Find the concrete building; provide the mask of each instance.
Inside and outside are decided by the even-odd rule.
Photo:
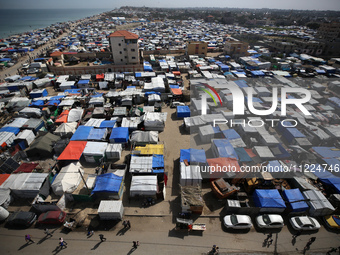
[[[248,54],[248,52],[247,52],[249,44],[245,42],[239,41],[227,41],[225,42],[224,53],[228,55],[229,55],[234,58],[237,58],[243,56],[247,56]]]
[[[132,33],[125,30],[119,30],[121,31],[116,31],[109,36],[110,45],[112,54],[112,58],[114,62],[115,65],[122,65],[137,64],[139,63],[138,40],[138,35]]]
[[[207,54],[208,43],[204,42],[189,42],[187,46],[187,54],[190,55],[202,55],[206,56]]]
[[[317,34],[319,38],[327,40],[334,40],[338,38],[340,38],[340,22],[332,22],[328,23],[322,23],[319,28]]]

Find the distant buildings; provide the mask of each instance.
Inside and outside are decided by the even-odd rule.
[[[249,44],[245,42],[239,41],[227,41],[225,42],[224,53],[229,55],[234,58],[236,58],[249,55],[248,54],[248,52],[247,52]]]
[[[202,55],[206,56],[207,54],[208,43],[206,42],[189,42],[187,46],[187,54],[190,55]]]
[[[125,30],[119,30],[121,31],[116,31],[109,36],[110,45],[112,54],[112,57],[115,65],[139,64],[138,40],[138,35],[127,31]]]
[[[329,23],[325,23],[321,24],[318,30],[317,34],[320,40],[325,43],[325,48],[324,55],[335,56],[340,56],[340,22],[331,22]]]

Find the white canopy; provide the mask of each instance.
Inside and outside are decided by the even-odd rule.
[[[157,185],[157,176],[155,175],[152,175],[148,176],[133,176],[131,182],[130,192],[130,196],[133,197],[138,195],[143,196],[156,196],[157,190],[158,190]]]
[[[69,134],[73,134],[76,130],[78,123],[76,122],[73,122],[69,123],[63,123],[53,132],[57,135],[62,136],[60,137],[67,136]]]
[[[51,186],[54,193],[59,196],[63,195],[64,192],[69,193],[71,193],[76,190],[81,181],[81,176],[79,172],[79,171],[83,174],[84,172],[79,162],[75,163],[71,163],[71,164],[67,166],[62,168],[54,181]]]
[[[83,109],[79,109],[73,108],[75,109],[71,109],[69,112],[68,118],[67,122],[76,122],[80,120],[81,120],[84,110]]]

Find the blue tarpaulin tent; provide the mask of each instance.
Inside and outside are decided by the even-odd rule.
[[[340,178],[332,174],[332,173],[325,169],[319,164],[315,164],[315,168],[313,170],[313,174],[317,176],[320,180],[323,183],[333,188],[337,194],[340,194]]]
[[[190,116],[190,110],[189,106],[177,106],[177,118],[191,117]]]
[[[32,101],[30,105],[28,106],[32,106],[35,107],[33,106],[41,107],[39,106],[44,106],[45,102],[44,104],[44,100],[35,100],[37,101]]]
[[[50,105],[54,105],[58,106],[60,103],[60,101],[58,100],[50,100],[45,104]]]
[[[339,158],[340,156],[340,150],[335,147],[312,147],[313,150],[323,158]]]
[[[30,95],[29,93],[31,99],[32,98],[44,97],[48,95],[48,93],[46,89],[41,89],[43,90],[38,90],[34,91],[34,89],[31,93],[30,91]]]
[[[253,195],[253,197],[254,203],[256,207],[271,209],[274,211],[283,211],[286,207],[285,203],[280,194],[278,190],[274,189],[256,189]]]
[[[206,163],[206,158],[205,151],[202,149],[194,149],[190,148],[192,149],[181,149],[180,152],[180,162],[182,162],[185,160],[186,160],[190,163]]]
[[[77,84],[79,85],[83,85],[81,86],[86,85],[88,84],[90,80],[79,80]]]
[[[14,127],[2,127],[0,130],[0,132],[10,132],[15,134],[16,135],[20,132],[20,128]]]
[[[105,120],[101,122],[100,127],[101,128],[113,128],[115,126],[116,120]]]
[[[290,206],[293,212],[300,212],[307,211],[309,208],[308,204],[304,201],[305,199],[302,194],[298,188],[294,189],[284,190],[282,195],[285,200],[289,202],[289,206]]]
[[[88,126],[79,126],[73,135],[70,140],[73,141],[85,141],[87,140],[91,130],[94,127]]]
[[[164,156],[162,155],[153,155],[152,162],[152,167],[153,173],[163,173],[164,171]]]
[[[118,176],[112,173],[108,173],[97,176],[95,183],[95,186],[91,194],[94,194],[102,192],[109,193],[119,193],[121,185],[123,178],[122,176]]]
[[[107,133],[107,129],[105,128],[92,128],[90,131],[90,132],[87,139],[89,140],[104,141],[106,139]]]
[[[116,127],[118,128],[113,128],[110,137],[110,143],[127,143],[129,139],[129,129],[126,127]]]
[[[291,156],[285,149],[281,144],[276,144],[278,145],[272,146],[270,148],[271,152],[272,152],[275,157],[275,158],[280,159],[286,159],[291,157]]]
[[[223,134],[227,140],[232,140],[236,139],[241,138],[239,134],[233,129],[230,129],[222,131]]]
[[[237,154],[234,149],[234,148],[227,139],[214,139],[213,142],[214,146],[215,146],[217,151],[217,155],[215,156],[219,157],[234,158],[238,160],[239,159]]]

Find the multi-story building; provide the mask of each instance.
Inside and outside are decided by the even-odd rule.
[[[331,22],[329,23],[322,23],[319,28],[317,34],[319,37],[319,38],[331,41],[336,39],[339,38],[340,38],[340,22]]]
[[[120,31],[116,31],[109,36],[110,43],[112,55],[113,60],[115,65],[119,65],[138,64],[139,62],[138,39],[138,35],[132,33],[125,30],[118,30]]]
[[[243,56],[247,56],[248,54],[248,52],[247,52],[249,44],[245,42],[239,41],[237,41],[233,40],[235,41],[227,41],[225,42],[224,53],[229,55],[234,58],[237,58]]]
[[[207,54],[208,43],[204,42],[195,42],[191,41],[193,42],[189,42],[187,46],[187,54],[190,55],[202,55],[206,56]]]

